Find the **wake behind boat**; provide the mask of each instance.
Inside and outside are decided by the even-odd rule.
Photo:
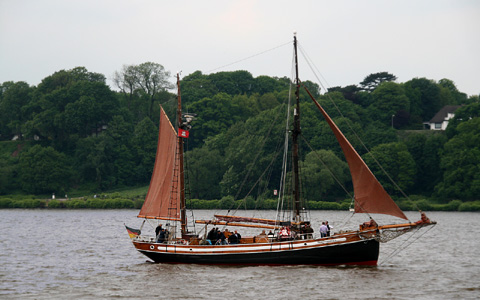
[[[285,187],[287,180],[291,182],[289,210],[288,214],[277,213],[276,219],[263,219],[230,215],[214,215],[210,220],[194,220],[195,224],[203,224],[201,235],[189,228],[185,198],[185,186],[183,142],[188,136],[191,121],[194,116],[182,114],[181,104],[180,79],[177,74],[178,99],[177,108],[177,121],[174,127],[161,107],[159,133],[156,159],[148,194],[137,218],[144,218],[143,226],[138,230],[126,227],[136,249],[157,263],[184,263],[242,265],[377,265],[380,242],[386,242],[405,233],[435,224],[423,212],[419,221],[411,223],[388,194],[353,147],[323,108],[301,82],[298,75],[297,40],[294,36],[295,79],[293,80],[296,90],[292,124],[287,120],[289,137],[292,141],[290,163],[285,162],[288,156],[284,156],[284,166],[292,165],[291,176],[286,176],[287,172],[283,171],[279,201],[283,201],[287,194]],[[301,134],[299,94],[301,87],[305,89],[333,132],[345,156],[352,178],[355,204],[354,213],[364,213],[370,219],[357,228],[328,235],[315,233],[305,211],[300,191],[299,158],[299,138]],[[408,221],[401,224],[393,224],[379,225],[369,214],[381,214],[393,216]],[[228,229],[239,227],[258,228],[260,235],[241,237]],[[146,221],[157,227],[156,236],[145,236],[140,233]],[[166,228],[159,225],[163,222]],[[289,216],[282,219],[281,215]],[[220,227],[225,229],[217,232]]]

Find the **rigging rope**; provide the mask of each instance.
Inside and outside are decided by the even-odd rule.
[[[250,56],[233,62],[219,67],[213,69],[207,72],[208,73],[210,73],[217,70],[222,69],[235,64],[248,60],[252,58],[266,53],[277,49],[287,45],[291,45],[291,41],[288,42],[275,47],[261,52]]]
[[[327,169],[330,174],[334,179],[342,188],[345,192],[350,198],[353,198],[353,196],[340,181],[338,178],[328,166],[322,159],[316,150],[315,151],[311,145],[302,134],[302,138],[307,145],[310,149],[316,156],[325,168]]]
[[[349,118],[345,117],[331,96],[326,92],[327,99],[328,98],[342,118],[344,118],[349,128],[361,145],[365,150],[373,159],[377,165],[395,187],[407,200],[411,200],[401,188],[393,179],[387,171],[383,167],[373,154],[368,148],[363,141],[359,136],[355,130],[354,130]],[[304,49],[300,46],[300,51],[317,80],[321,87],[326,91],[327,90],[318,77],[315,71],[312,66],[313,65],[318,70],[306,53]],[[412,201],[415,207],[420,211],[420,209],[416,203]]]
[[[388,259],[402,251],[419,239],[428,232],[436,226],[434,225],[432,226],[430,226],[429,229],[424,232],[415,239],[408,244],[404,246],[404,244],[410,240],[420,229],[424,227],[425,226],[420,226],[416,228],[415,227],[416,232],[412,233],[412,235],[408,238],[398,247],[384,259],[378,264],[381,265],[382,265],[387,262]]]
[[[282,162],[282,171],[281,175],[279,191],[277,205],[276,217],[276,221],[279,222],[281,217],[280,216],[282,209],[284,205],[285,198],[286,176],[287,172],[289,141],[289,135],[290,117],[291,113],[290,111],[292,99],[292,83],[289,86],[289,92],[287,100],[286,124],[285,127],[284,150]],[[292,53],[291,64],[291,69],[290,82],[293,82],[295,71],[295,55],[296,54]],[[283,210],[283,215],[282,219],[285,219],[285,210]]]
[[[234,198],[234,201],[237,200],[240,193],[254,167],[256,164],[256,162],[263,150],[264,146],[266,142],[270,136],[273,129],[278,119],[280,114],[277,114],[274,120],[270,125],[269,129],[262,142],[261,146],[258,148],[259,150],[256,155],[249,169]],[[257,181],[252,188],[247,194],[247,196],[243,199],[246,203],[246,199],[256,185],[269,167],[268,166],[266,170],[265,170]],[[242,203],[241,202],[235,210],[234,213],[237,211]],[[278,152],[274,155],[274,159],[277,156]],[[269,165],[269,166],[273,163],[273,159],[272,161]],[[227,214],[230,213],[230,209]]]

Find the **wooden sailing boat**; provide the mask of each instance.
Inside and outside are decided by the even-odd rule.
[[[165,239],[162,230],[162,238],[143,236],[140,231],[126,227],[136,249],[157,263],[186,263],[211,264],[256,265],[376,265],[379,254],[379,242],[385,242],[404,233],[434,224],[422,212],[420,221],[400,224],[378,225],[370,216],[370,221],[360,224],[359,228],[325,237],[317,237],[312,233],[310,221],[305,218],[300,200],[299,175],[298,138],[301,132],[300,121],[299,90],[302,86],[298,76],[297,41],[294,36],[296,80],[296,106],[294,112],[292,139],[293,190],[292,217],[288,220],[275,220],[225,215],[216,215],[210,220],[196,220],[195,223],[205,224],[205,235],[199,236],[193,231],[188,231],[184,189],[183,148],[184,130],[189,122],[182,122],[180,80],[177,74],[178,97],[177,120],[176,129],[170,122],[165,112],[161,108],[158,144],[155,164],[148,193],[138,217],[147,220],[159,220],[168,222],[170,235]],[[349,166],[354,188],[355,213],[373,213],[389,215],[409,220],[387,193],[352,146],[326,112],[307,90],[312,100],[325,118],[340,144]],[[208,226],[241,226],[268,229],[275,231],[274,236],[260,235],[240,238],[239,243],[211,244],[206,235]],[[180,224],[180,236],[177,236],[177,226],[171,224]]]

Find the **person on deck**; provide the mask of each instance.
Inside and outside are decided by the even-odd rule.
[[[209,232],[207,235],[207,240],[209,240],[210,244],[215,244],[216,240],[217,232],[216,233],[216,229],[214,226]]]
[[[421,220],[417,221],[416,224],[427,224],[431,223],[430,219],[428,218],[424,212],[420,211],[421,215]]]
[[[241,235],[236,231],[231,235],[229,236],[228,240],[229,244],[238,244],[240,241]]]
[[[234,235],[236,236],[237,244],[240,243],[241,239],[241,235],[235,230]]]
[[[330,236],[331,228],[329,224],[328,225],[328,221],[325,221],[325,225],[327,226],[327,232],[326,236],[329,237]]]
[[[158,224],[157,228],[155,228],[155,240],[159,241],[158,240],[160,234],[160,230],[161,231],[163,230],[162,225],[163,224]]]
[[[322,225],[320,227],[320,231],[319,229],[321,236],[321,238],[323,238],[327,236],[328,228],[325,223],[326,222],[322,222]]]
[[[157,243],[161,243],[165,242],[168,236],[168,231],[162,228],[162,227],[161,223],[156,229],[157,237],[156,235],[157,241]],[[157,230],[158,228],[158,232],[157,234]]]
[[[223,232],[219,231],[217,233],[217,240],[216,244],[225,245],[227,244],[226,238]]]
[[[279,235],[280,239],[286,240],[284,239],[290,239],[291,237],[291,232],[289,227],[284,227],[286,226],[282,227],[279,233]]]
[[[311,224],[306,224],[304,229],[305,239],[309,239],[313,238],[313,234],[314,230],[313,229],[310,225]]]

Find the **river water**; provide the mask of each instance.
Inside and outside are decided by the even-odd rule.
[[[480,213],[438,212],[427,213],[430,219],[438,221],[439,225],[412,236],[403,236],[382,245],[378,267],[344,267],[278,266],[240,267],[154,264],[135,250],[128,237],[123,224],[138,228],[141,222],[136,218],[137,210],[0,210],[0,227],[2,234],[0,241],[0,299],[247,299],[277,298],[285,299],[480,299]],[[334,227],[334,231],[344,224],[357,222],[349,212],[329,211],[314,211],[312,215],[312,223],[317,231],[321,220],[328,220]],[[211,215],[212,211],[198,211],[194,213],[197,219]],[[418,213],[406,213],[413,222],[418,219]],[[147,232],[152,228],[147,226],[143,230]],[[254,215],[258,217],[273,217],[269,216]]]

